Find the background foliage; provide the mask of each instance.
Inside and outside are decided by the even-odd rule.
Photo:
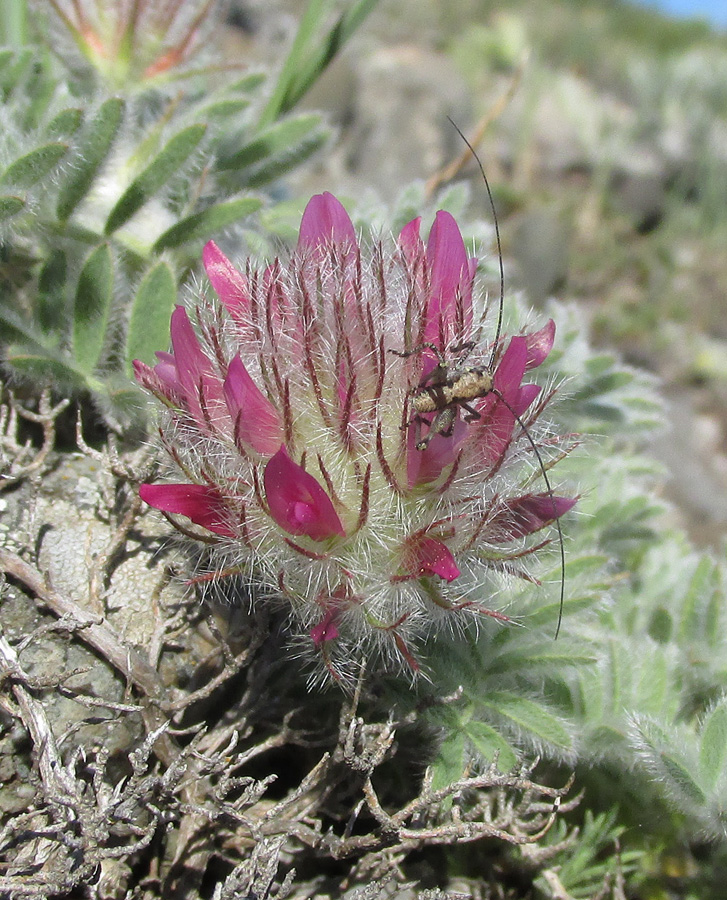
[[[66,32],[64,54],[32,29],[23,4],[7,4],[1,23],[12,46],[0,51],[0,316],[5,374],[21,399],[5,393],[1,416],[3,605],[2,822],[0,891],[9,896],[180,897],[283,896],[391,896],[412,880],[422,896],[574,897],[719,898],[724,890],[727,787],[727,603],[723,546],[699,550],[678,525],[663,490],[664,469],[646,450],[668,441],[658,380],[610,351],[593,348],[589,334],[620,342],[633,360],[646,360],[681,386],[705,385],[718,410],[724,387],[719,249],[724,235],[725,158],[717,136],[725,121],[725,41],[697,25],[677,26],[622,4],[547,2],[467,5],[464,27],[449,6],[431,12],[441,47],[462,66],[476,95],[498,78],[513,81],[526,49],[533,59],[514,95],[527,99],[508,126],[518,139],[503,178],[493,179],[506,240],[527,289],[527,268],[518,256],[515,223],[527,205],[555,201],[577,215],[562,293],[590,298],[588,306],[543,301],[559,330],[547,374],[559,385],[558,428],[583,435],[580,447],[558,466],[559,477],[582,495],[568,523],[564,630],[556,642],[558,563],[551,546],[531,573],[542,585],[511,579],[504,587],[522,618],[521,628],[486,623],[460,642],[431,640],[428,680],[412,692],[373,675],[355,702],[331,692],[310,694],[273,616],[249,617],[218,602],[225,584],[192,599],[178,585],[195,571],[188,555],[172,555],[168,532],[141,514],[135,488],[155,466],[153,454],[86,448],[83,464],[52,449],[68,398],[93,401],[104,428],[128,439],[130,422],[144,423],[144,405],[127,376],[130,360],[167,348],[170,309],[194,275],[202,244],[219,233],[246,233],[251,246],[270,251],[293,219],[281,180],[332,140],[324,115],[295,111],[299,101],[376,4],[313,1],[275,72],[219,67],[201,52],[147,78],[130,56],[104,69]],[[660,194],[658,222],[619,203],[624,160],[640,154],[646,134],[667,133],[673,124],[688,143]],[[416,183],[384,202],[363,194],[350,208],[358,227],[372,235],[444,206],[461,218],[469,206],[468,190],[447,186],[435,196]],[[575,122],[587,162],[588,187],[532,165],[539,103],[556,96],[562,121]],[[531,297],[507,293],[508,329],[526,324]],[[609,118],[599,101],[606,94],[636,110],[634,117]],[[701,266],[704,290],[685,290],[683,276]],[[491,225],[473,220],[468,238],[488,243]],[[600,86],[592,107],[583,103],[583,81]]]

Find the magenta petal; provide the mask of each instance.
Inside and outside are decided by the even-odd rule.
[[[558,496],[552,496],[545,494],[529,494],[507,501],[504,509],[492,518],[489,527],[499,529],[498,538],[502,540],[510,540],[526,536],[538,531],[573,508],[578,499]]]
[[[210,431],[210,423],[228,427],[221,380],[215,372],[209,359],[203,352],[185,309],[178,305],[172,314],[170,330],[175,363],[179,382],[184,392],[188,411],[205,432]]]
[[[529,370],[541,365],[551,351],[554,343],[556,326],[552,318],[541,330],[525,336],[527,346],[527,360],[526,369]]]
[[[193,522],[216,534],[226,537],[235,537],[236,533],[229,523],[229,511],[219,491],[211,486],[192,484],[142,484],[139,489],[139,494],[142,500],[151,506],[164,512],[184,515]]]
[[[291,460],[283,445],[267,464],[264,473],[264,487],[270,515],[281,528],[293,535],[305,535],[318,542],[337,535],[343,536],[345,531],[328,495],[315,478]]]
[[[297,246],[299,250],[304,248],[313,249],[332,244],[348,245],[352,248],[357,246],[356,233],[348,213],[338,199],[329,192],[312,196],[305,209],[301,221]]]
[[[198,403],[200,381],[203,375],[209,375],[211,371],[210,362],[202,351],[185,309],[178,305],[172,314],[170,328],[174,362],[176,366],[178,380],[190,399]]]
[[[410,425],[407,436],[407,479],[409,487],[432,482],[439,478],[446,467],[452,465],[456,459],[461,441],[468,435],[468,425],[458,416],[454,426],[453,434],[448,437],[438,434],[431,439],[425,450],[421,451],[416,448],[416,429],[414,424]],[[426,427],[422,426],[421,434],[426,435],[427,431]]]
[[[337,612],[334,610],[328,610],[321,621],[311,628],[310,632],[310,636],[315,646],[319,648],[327,641],[333,640],[337,638],[339,633],[336,623]]]
[[[516,399],[526,367],[528,355],[528,349],[526,339],[521,336],[513,336],[497,367],[494,378],[494,387],[511,403]]]
[[[414,577],[430,575],[437,575],[450,583],[460,575],[460,571],[450,550],[442,541],[429,536],[420,534],[407,542],[404,565],[408,572]]]
[[[208,277],[215,291],[230,314],[237,320],[248,310],[250,303],[250,296],[247,278],[233,266],[230,261],[213,241],[208,241],[203,250],[203,262]]]
[[[428,341],[437,342],[441,333],[448,339],[456,334],[455,326],[460,315],[462,319],[460,323],[467,332],[471,324],[472,279],[471,266],[460,230],[452,215],[440,209],[437,213],[428,238],[426,253],[430,269],[430,294],[424,338]]]
[[[481,414],[481,419],[472,426],[481,460],[482,466],[490,466],[497,462],[510,444],[516,420],[511,409],[520,415],[521,385],[527,358],[527,347],[524,337],[513,337],[510,342],[497,367],[494,377],[494,392],[488,395],[478,410]],[[524,398],[528,400],[529,390],[525,389]]]
[[[517,404],[513,407],[520,417],[534,401],[541,392],[541,387],[535,384],[525,384],[520,389]]]
[[[235,424],[235,438],[263,455],[272,456],[280,446],[283,433],[279,416],[274,406],[256,385],[238,354],[230,362],[223,387],[225,397],[232,420]]]
[[[421,217],[417,217],[405,225],[402,229],[399,236],[398,243],[399,248],[404,258],[409,265],[413,265],[416,260],[420,258],[424,251],[424,245],[420,235]]]

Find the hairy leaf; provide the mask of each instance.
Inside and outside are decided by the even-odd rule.
[[[117,202],[108,217],[105,228],[106,234],[110,234],[126,222],[163,187],[170,178],[181,168],[198,146],[206,131],[206,125],[197,124],[188,127],[172,137],[149,165],[127,188]]]
[[[50,254],[42,266],[39,276],[36,306],[36,314],[39,325],[45,333],[59,336],[67,320],[66,298],[65,294],[67,273],[67,262],[66,255],[62,249],[56,248]]]
[[[67,137],[72,136],[76,132],[83,122],[84,114],[81,108],[70,107],[62,110],[51,120],[46,129],[46,134],[50,137]]]
[[[568,753],[573,753],[573,739],[563,720],[544,705],[506,691],[495,691],[472,699],[476,706],[488,713],[493,713],[501,720],[508,722],[526,737],[537,742],[544,742],[552,747]]]
[[[720,779],[724,779],[727,774],[727,700],[723,697],[715,706],[708,711],[701,724],[700,769],[702,782],[708,790],[714,789]]]
[[[192,240],[209,238],[216,232],[223,229],[256,211],[262,204],[258,198],[248,197],[217,204],[201,212],[190,215],[173,226],[161,235],[154,245],[154,252],[158,253],[163,250],[176,248]]]
[[[278,155],[290,152],[291,148],[299,144],[315,130],[319,128],[321,121],[319,115],[309,114],[287,119],[270,126],[259,132],[255,138],[231,155],[219,159],[218,168],[222,171],[239,170],[260,162],[269,160]]]
[[[120,98],[112,97],[104,102],[89,125],[80,145],[78,158],[72,172],[60,191],[57,210],[58,217],[63,221],[69,218],[76,207],[87,194],[101,166],[109,154],[119,129],[124,109],[124,101]]]
[[[22,188],[29,188],[35,185],[53,170],[67,152],[68,145],[61,142],[53,142],[48,144],[35,148],[9,165],[0,178],[0,185],[11,185]]]
[[[170,267],[166,262],[161,261],[145,275],[133,300],[127,338],[126,355],[127,373],[133,375],[132,361],[136,358],[151,365],[154,361],[154,355],[156,351],[166,348],[169,342],[170,319],[177,296],[177,288],[175,279]]]
[[[103,244],[91,253],[83,267],[79,279],[75,298],[72,341],[74,358],[81,371],[90,374],[98,364],[106,336],[113,292],[113,266],[111,252],[108,244]]]
[[[10,218],[25,208],[25,201],[20,197],[9,195],[0,196],[0,221]]]

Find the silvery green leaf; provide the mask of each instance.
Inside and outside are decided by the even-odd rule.
[[[75,361],[81,371],[90,374],[98,364],[105,340],[113,293],[113,265],[111,251],[108,244],[102,244],[93,251],[86,261],[80,274],[75,297],[72,336],[72,348]]]
[[[177,296],[177,284],[170,267],[165,261],[160,261],[145,275],[133,299],[127,336],[126,353],[127,372],[132,375],[132,360],[137,359],[153,365],[155,352],[166,348],[169,342],[170,319]]]
[[[124,192],[109,214],[105,228],[106,234],[110,234],[126,222],[147,203],[186,162],[199,145],[206,131],[206,125],[196,124],[184,129],[172,137],[141,174],[137,176]]]
[[[121,98],[111,97],[102,104],[80,141],[79,152],[73,168],[65,182],[60,189],[57,208],[58,217],[63,221],[69,218],[77,206],[88,192],[100,168],[110,152],[119,129],[124,111],[124,102]]]
[[[0,185],[11,185],[18,188],[30,188],[34,186],[54,169],[67,152],[68,144],[61,142],[52,142],[35,148],[11,163],[0,176]]]
[[[223,229],[256,211],[262,205],[260,199],[253,197],[248,197],[216,204],[200,212],[191,215],[181,220],[161,235],[155,244],[153,250],[158,253],[166,249],[173,249],[193,240],[200,239],[209,239],[217,232]]]

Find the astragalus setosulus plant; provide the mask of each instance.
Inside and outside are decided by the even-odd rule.
[[[250,546],[263,534],[276,572],[292,567],[272,605],[292,605],[327,570],[360,578],[360,567],[385,558],[389,601],[399,584],[408,585],[405,601],[432,607],[430,628],[400,632],[410,659],[390,631],[368,620],[370,660],[356,708],[337,689],[308,691],[287,636],[210,631],[201,603],[149,599],[153,654],[143,641],[126,648],[116,600],[100,628],[83,612],[98,576],[71,598],[44,580],[33,561],[32,541],[22,553],[1,547],[5,570],[44,606],[80,619],[69,641],[88,643],[122,673],[117,694],[98,696],[87,685],[76,700],[108,704],[110,724],[128,727],[131,738],[112,755],[80,734],[72,749],[52,719],[53,684],[32,680],[30,653],[47,632],[0,639],[7,688],[26,705],[16,713],[31,737],[12,759],[29,761],[28,742],[41,763],[31,818],[13,808],[4,816],[0,855],[9,867],[0,888],[33,877],[46,896],[67,896],[102,867],[105,883],[197,900],[207,888],[270,896],[294,867],[293,897],[338,896],[355,887],[359,897],[384,897],[415,876],[417,850],[467,842],[467,855],[432,849],[438,877],[476,872],[472,893],[516,883],[535,896],[593,898],[621,867],[630,886],[669,885],[661,851],[681,852],[702,897],[721,896],[685,850],[693,836],[717,838],[711,859],[721,854],[724,651],[723,567],[659,525],[658,469],[633,449],[661,423],[661,410],[649,378],[589,349],[583,317],[560,305],[547,310],[557,329],[529,320],[522,303],[508,295],[503,334],[519,336],[513,351],[504,346],[494,368],[524,403],[512,358],[539,333],[538,384],[561,383],[562,401],[546,405],[551,424],[531,423],[554,485],[574,484],[582,496],[563,521],[567,556],[565,616],[557,642],[559,554],[537,545],[553,535],[546,530],[519,537],[534,551],[524,560],[503,558],[515,543],[458,545],[473,523],[447,529],[433,514],[440,502],[461,513],[477,477],[484,493],[501,486],[482,529],[528,507],[508,500],[538,493],[544,514],[542,474],[517,427],[507,424],[515,444],[496,475],[465,474],[466,492],[450,503],[447,480],[428,477],[464,439],[476,445],[478,421],[460,421],[452,435],[436,434],[424,451],[412,446],[418,423],[406,426],[407,388],[418,383],[425,360],[391,355],[381,450],[409,496],[391,502],[391,484],[369,475],[369,509],[361,504],[366,468],[342,466],[334,428],[355,421],[354,440],[365,441],[374,358],[361,351],[372,334],[351,325],[358,317],[331,320],[352,346],[330,370],[312,347],[330,336],[293,329],[267,358],[269,384],[254,351],[250,302],[260,300],[258,340],[272,341],[266,318],[305,324],[296,303],[313,267],[343,261],[355,287],[358,271],[347,253],[321,255],[321,198],[318,216],[285,270],[229,263],[213,245],[204,252],[211,278],[172,319],[172,354],[162,351],[156,366],[137,366],[140,377],[169,406],[161,430],[179,470],[142,493],[200,537],[218,541],[217,563],[195,574],[237,602],[250,600],[240,582],[255,590]],[[355,594],[314,592],[294,625],[329,674],[352,654],[351,637],[367,611]],[[566,821],[551,827],[553,802],[573,769],[585,795],[577,835]],[[117,516],[136,555],[140,553],[137,484],[116,484]],[[479,601],[514,621],[498,621],[471,606],[454,609],[459,577],[483,576]],[[409,224],[402,243],[414,256],[389,259],[405,290],[407,260],[422,259],[416,224]],[[595,434],[563,459],[550,435]],[[394,522],[375,521],[382,546],[367,550],[362,531],[386,506]],[[315,281],[308,298],[341,311],[344,298]],[[444,253],[455,284],[469,283],[470,267]],[[350,223],[332,215],[329,221],[353,248]],[[538,755],[545,762],[534,774],[516,767]],[[164,558],[158,543],[150,545],[144,566]],[[430,262],[453,240],[432,243]],[[33,731],[43,714],[49,720],[45,737]],[[271,606],[262,593],[253,598],[255,610]],[[333,708],[344,705],[337,737]],[[449,217],[440,213],[437,230],[451,228]],[[414,659],[427,677],[410,677]],[[75,689],[63,676],[64,696]]]
[[[219,58],[220,26],[225,4],[213,1],[110,3],[102,0],[42,2],[29,2],[34,24],[26,46],[0,48],[0,233],[3,267],[0,277],[0,312],[4,364],[14,377],[61,386],[68,392],[90,394],[109,422],[126,420],[140,407],[129,378],[133,358],[149,359],[164,341],[178,286],[188,278],[204,239],[241,223],[268,201],[266,187],[320,149],[330,133],[321,115],[292,113],[292,109],[377,1],[364,0],[338,8],[315,0],[303,12],[299,29],[286,60],[272,61],[273,73]]]
[[[630,878],[645,878],[649,855],[679,846],[686,835],[723,839],[725,723],[723,567],[659,525],[664,506],[653,498],[659,468],[628,448],[662,424],[660,407],[650,379],[587,347],[584,321],[562,306],[551,310],[561,335],[553,350],[552,326],[528,327],[519,302],[509,297],[502,352],[494,357],[495,385],[525,418],[552,478],[571,477],[583,491],[581,517],[567,517],[565,625],[556,642],[558,557],[544,549],[548,537],[522,544],[572,504],[532,486],[542,474],[521,428],[493,394],[473,399],[479,419],[459,408],[451,432],[434,431],[435,414],[411,420],[412,395],[435,363],[435,347],[459,347],[469,335],[471,276],[455,224],[439,212],[425,252],[417,222],[404,226],[394,254],[362,248],[342,207],[329,195],[311,200],[292,259],[234,268],[213,244],[204,251],[211,287],[172,316],[172,354],[161,353],[156,367],[137,366],[137,378],[168,406],[160,433],[176,468],[171,484],[144,485],[142,498],[171,516],[190,519],[215,549],[201,578],[252,602],[286,607],[298,648],[318,656],[321,671],[344,683],[366,662],[366,679],[399,672],[384,684],[392,707],[411,710],[412,674],[425,673],[413,690],[419,720],[442,730],[431,785],[440,790],[495,757],[504,771],[535,755],[575,771],[588,790],[580,844],[557,829],[546,839],[562,885],[576,897],[592,897],[608,871],[625,865]],[[519,382],[529,363],[541,379],[566,379],[566,401],[529,408],[531,388]],[[606,866],[599,856],[636,822],[645,836]],[[564,457],[562,433],[600,434]],[[541,431],[544,410],[561,426]],[[539,884],[546,897],[553,883],[551,871]],[[396,353],[415,350],[403,363]],[[443,705],[430,700],[457,696]]]

